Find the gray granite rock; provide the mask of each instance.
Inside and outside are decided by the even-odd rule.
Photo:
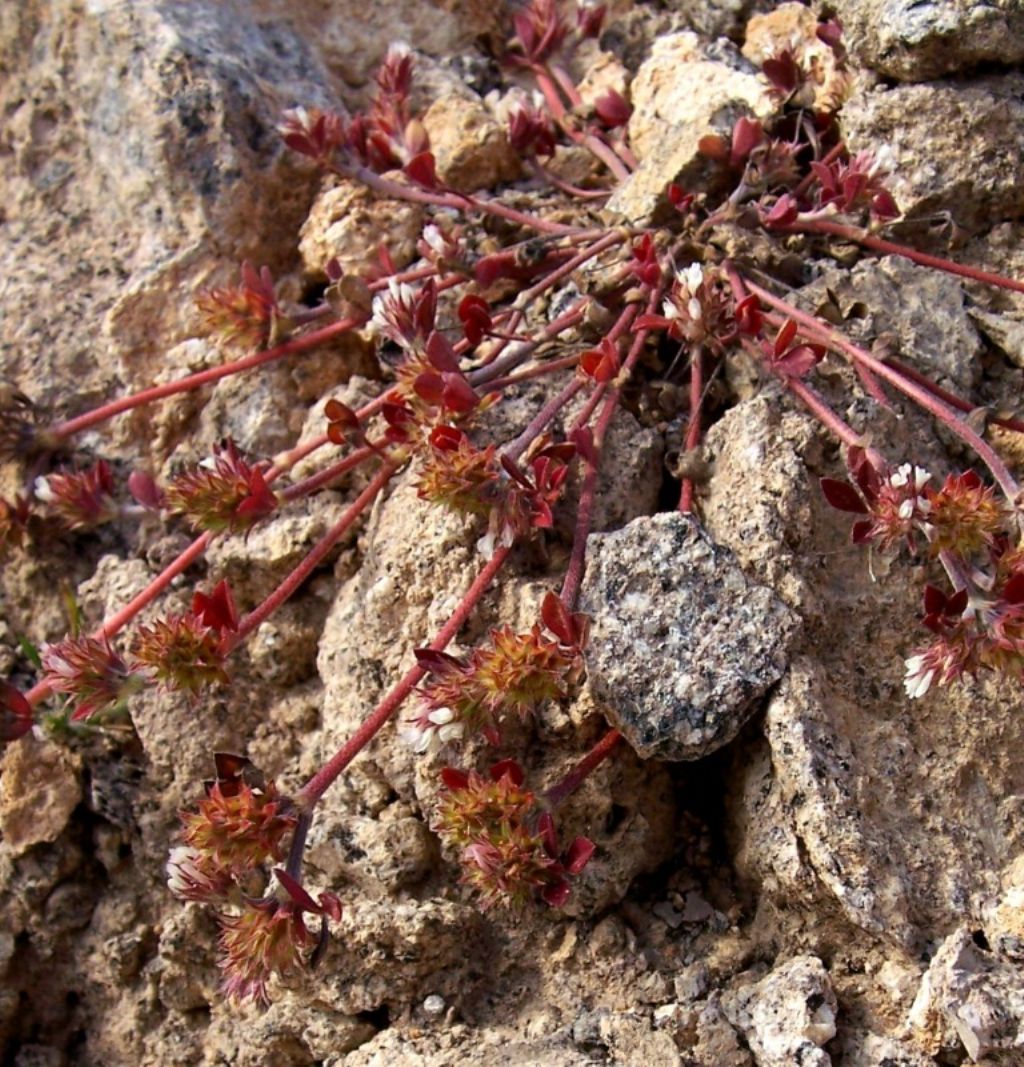
[[[904,81],[921,81],[986,63],[1017,64],[1024,58],[1024,6],[1017,0],[853,0],[837,0],[833,7],[843,23],[849,45],[860,62],[884,75]]]
[[[726,1016],[746,1037],[758,1067],[790,1067],[796,1063],[806,1067],[828,1067],[833,1061],[822,1047],[836,1035],[837,1003],[829,975],[819,958],[806,955],[795,957],[776,967],[757,983],[747,985],[722,997]]]
[[[750,581],[727,550],[715,546],[692,518],[675,513],[638,518],[620,531],[590,537],[582,606],[594,620],[586,656],[589,684],[597,701],[641,756],[677,760],[699,759],[731,740],[752,712],[758,698],[782,675],[798,620],[771,591]]]
[[[887,90],[874,89],[857,94],[844,104],[841,115],[842,129],[851,151],[870,150],[880,155],[891,175],[887,184],[904,214],[916,218],[939,212],[949,212],[955,222],[966,228],[988,228],[995,220],[1020,217],[1024,212],[1024,187],[1020,180],[1020,160],[1024,154],[1024,76],[1015,72],[962,81],[947,81],[921,85],[900,85]]]

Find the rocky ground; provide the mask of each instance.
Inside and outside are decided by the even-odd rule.
[[[347,910],[319,972],[278,990],[268,1012],[228,1007],[217,994],[215,929],[205,913],[169,897],[163,869],[180,808],[194,800],[215,749],[245,751],[286,789],[299,785],[349,734],[467,588],[479,532],[419,500],[406,473],[335,557],[249,644],[230,687],[198,705],[151,692],[132,702],[129,729],[67,746],[26,737],[0,762],[0,1048],[17,1067],[72,1065],[686,1065],[692,1067],[1024,1065],[1024,729],[1019,682],[987,676],[909,702],[902,687],[903,659],[917,639],[920,577],[904,566],[874,577],[816,482],[841,470],[837,447],[801,408],[737,359],[707,439],[698,500],[702,526],[657,511],[679,428],[638,407],[622,414],[609,443],[585,593],[596,635],[582,692],[504,738],[541,781],[556,779],[600,734],[610,711],[630,740],[565,806],[565,833],[587,833],[599,849],[564,911],[481,915],[456,884],[457,870],[428,828],[437,772],[386,730],[327,796],[309,841],[310,884],[341,894]],[[520,181],[519,165],[483,99],[501,87],[496,6],[471,0],[393,0],[376,6],[344,0],[27,0],[0,6],[0,346],[4,378],[60,413],[219,361],[197,329],[195,290],[228,278],[241,258],[271,265],[293,300],[320,291],[327,257],[365,265],[384,236],[400,264],[414,259],[421,209],[381,205],[360,188],[321,182],[272,132],[283,107],[362,102],[372,70],[392,39],[411,43],[441,176],[464,190]],[[1017,4],[835,0],[855,61],[855,89],[841,116],[852,148],[888,146],[907,240],[985,267],[1024,277],[1024,15]],[[750,57],[764,35],[804,18],[792,5],[667,0],[616,4],[599,46],[582,56],[589,85],[632,87],[639,169],[614,198],[615,217],[655,218],[666,180],[699,176],[699,137],[767,104]],[[795,299],[994,409],[1018,407],[1024,375],[1024,302],[890,258],[871,259],[842,248],[819,260],[793,243]],[[77,443],[116,465],[165,472],[204,455],[225,435],[255,455],[269,455],[322,428],[322,399],[369,396],[381,371],[369,343],[355,334],[316,354],[121,418]],[[18,639],[57,640],[66,630],[58,573],[94,623],[141,588],[186,542],[148,520],[75,537],[47,530],[3,567],[0,674],[29,678]],[[265,596],[326,528],[356,479],[211,550],[206,574],[227,577],[245,606]],[[820,387],[855,426],[893,455],[944,472],[971,460],[919,412],[875,406],[844,367],[826,363]],[[467,648],[497,621],[528,628],[563,548],[555,535],[545,552],[523,551],[459,640]],[[539,386],[491,413],[496,424],[535,409]],[[1021,438],[994,430],[989,436],[1021,473]],[[568,151],[563,173],[590,166]]]

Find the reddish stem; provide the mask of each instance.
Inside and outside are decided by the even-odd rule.
[[[340,518],[271,594],[259,605],[242,619],[237,630],[223,645],[223,652],[229,653],[257,628],[301,586],[328,554],[337,542],[375,498],[399,468],[400,464],[389,462],[384,464],[372,480]]]
[[[104,640],[113,636],[151,602],[180,574],[201,556],[213,538],[213,534],[208,532],[201,535],[136,596],[116,613],[106,620],[101,625],[91,636],[97,640]],[[53,692],[50,683],[42,679],[27,692],[26,697],[30,705],[35,706]]]
[[[359,753],[389,720],[409,694],[428,672],[418,665],[411,668],[398,682],[352,736],[302,788],[294,799],[300,809],[311,810],[323,794]],[[449,619],[429,647],[441,652],[456,635],[510,554],[510,547],[500,547],[478,575]]]
[[[690,417],[684,447],[687,452],[695,450],[700,442],[701,432],[701,414],[704,384],[703,377],[703,349],[698,344],[691,354],[690,395]],[[682,481],[678,510],[684,514],[692,514],[694,485],[692,478],[685,477]]]
[[[804,221],[798,221],[788,228],[789,230],[835,235],[855,242],[872,250],[898,255],[920,264],[997,287],[1024,293],[1024,282],[1009,278],[977,268],[960,264],[948,259],[921,252],[907,246],[874,236],[859,228],[821,219],[811,219]]]
[[[415,202],[462,211],[468,209],[490,214],[544,233],[559,235],[573,235],[579,232],[578,228],[551,221],[512,209],[494,200],[483,200],[468,195],[443,192],[432,192],[419,187],[406,185],[383,177],[369,168],[353,161],[336,168],[340,175],[358,180],[380,194],[390,198]]]
[[[745,283],[749,290],[765,302],[800,323],[807,335],[845,353],[893,385],[964,440],[987,466],[1009,500],[1015,505],[1019,492],[1019,487],[1000,457],[982,438],[961,419],[956,411],[887,364],[853,343],[812,316],[794,307],[747,279]]]
[[[891,357],[885,357],[884,362],[911,380],[922,386],[934,395],[965,414],[976,410],[977,406],[932,382],[927,376],[899,360]],[[986,419],[990,423],[1015,432],[1024,432],[1024,421],[1008,417],[990,416]]]
[[[59,424],[48,431],[48,435],[58,439],[66,438],[124,412],[166,397],[198,388],[234,374],[240,373],[306,350],[333,338],[361,324],[362,319],[348,318],[290,340],[274,348],[187,376],[178,380],[149,388],[134,394],[116,399],[83,414]]]
[[[577,789],[588,776],[611,754],[622,739],[621,733],[615,729],[610,729],[563,779],[544,793],[544,798],[550,808],[555,808]]]

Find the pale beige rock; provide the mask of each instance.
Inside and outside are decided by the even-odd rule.
[[[793,1062],[816,1067],[828,1067],[833,1060],[821,1047],[835,1036],[837,1005],[829,975],[819,958],[805,955],[795,957],[775,967],[764,978],[725,995],[723,1002],[728,1019],[746,1036],[758,1067],[789,1067]]]
[[[609,210],[635,222],[649,221],[665,206],[665,187],[674,180],[685,187],[710,174],[710,162],[700,155],[697,145],[702,137],[714,133],[729,135],[735,121],[742,115],[765,117],[775,109],[767,90],[767,83],[730,47],[719,43],[714,50],[705,50],[696,34],[680,33],[657,39],[648,60],[641,66],[630,88],[634,110],[628,126],[630,144],[641,162],[637,171],[617,189],[608,204]]]
[[[833,8],[843,23],[846,40],[858,60],[883,75],[905,81],[922,81],[984,64],[1014,65],[1024,59],[1024,11],[1013,0],[990,3],[979,0],[945,0],[941,3],[916,3],[911,0],[837,0]]]
[[[961,927],[946,939],[931,962],[909,1017],[913,1033],[929,1051],[952,1047],[952,1035],[964,1048],[973,1063],[993,1053],[1024,1049],[1024,986],[1019,969],[978,946],[970,928]]]
[[[995,221],[1016,218],[1024,212],[1024,188],[1019,180],[1019,160],[1024,152],[1024,75],[1012,73],[977,78],[969,82],[942,82],[926,85],[902,85],[886,90],[865,90],[852,97],[842,108],[841,125],[851,151],[869,150],[879,154],[891,176],[887,183],[899,206],[906,216],[919,217],[947,211],[955,224],[969,229],[991,226]]]
[[[299,249],[306,273],[317,278],[325,277],[325,265],[334,257],[346,273],[361,274],[377,262],[377,249],[382,242],[387,246],[397,267],[401,269],[414,258],[423,220],[422,208],[417,204],[380,198],[362,185],[344,178],[320,192],[300,230]]]
[[[56,841],[66,827],[71,814],[82,797],[79,775],[79,761],[70,753],[52,742],[36,740],[29,734],[4,752],[0,780],[0,830],[3,836],[3,846],[13,856],[21,855],[37,844]]]
[[[869,348],[875,338],[885,338],[889,353],[937,380],[947,379],[963,393],[971,389],[981,377],[982,342],[972,321],[963,289],[958,278],[913,264],[902,257],[889,256],[856,264],[852,269],[833,268],[823,271],[820,277],[800,291],[797,302],[800,307],[839,321],[845,335]]]
[[[434,101],[421,118],[430,138],[430,150],[434,154],[438,176],[443,183],[461,192],[469,193],[492,188],[499,183],[511,181],[518,177],[521,169],[519,158],[508,141],[504,127],[498,125],[484,105],[476,100],[449,95]]]

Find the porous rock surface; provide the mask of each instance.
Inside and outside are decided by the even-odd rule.
[[[581,602],[592,617],[591,637],[586,652],[589,685],[598,702],[640,755],[674,760],[695,759],[713,752],[733,738],[756,706],[756,701],[785,671],[787,649],[796,628],[796,618],[768,588],[750,582],[728,552],[715,546],[691,517],[670,513],[635,520],[619,532],[592,536],[588,544],[588,569]]]
[[[688,189],[713,169],[698,147],[702,137],[713,134],[729,134],[735,121],[741,116],[764,117],[774,108],[765,82],[727,41],[719,41],[709,50],[692,31],[660,37],[630,86],[633,112],[629,122],[630,143],[641,164],[608,201],[608,210],[635,223],[649,222],[667,210],[666,187],[673,181]]]
[[[904,81],[923,81],[985,64],[1012,66],[1024,60],[1024,9],[1013,0],[990,2],[983,0],[837,0],[832,8],[842,21],[852,49],[862,63],[882,75]]]

